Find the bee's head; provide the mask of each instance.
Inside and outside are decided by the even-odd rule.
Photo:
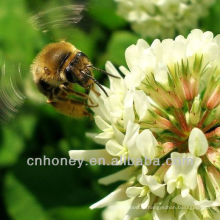
[[[100,71],[106,72],[95,67],[91,64],[87,56],[83,53],[79,51],[78,51],[73,58],[69,63],[64,69],[64,74],[68,82],[77,83],[86,89],[89,89],[93,87],[94,83],[98,85],[104,93],[108,96],[107,92],[105,90],[99,82],[93,77],[92,73],[92,69],[96,69]]]
[[[94,85],[94,81],[91,78],[92,75],[90,66],[91,64],[86,55],[83,53],[79,51],[75,54],[75,55],[70,61],[63,71],[67,81],[68,81],[72,83],[77,83],[81,85],[82,87],[86,88],[90,88],[93,83]]]

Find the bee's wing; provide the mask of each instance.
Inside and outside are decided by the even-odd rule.
[[[30,18],[30,21],[35,28],[43,32],[46,32],[52,28],[58,28],[56,27],[62,28],[69,25],[76,23],[78,23],[82,18],[82,12],[85,8],[85,5],[81,4],[72,4],[74,5],[69,5],[54,7],[54,8],[43,11],[40,12],[34,15]]]
[[[15,115],[15,114],[18,110],[18,109],[23,103],[26,97],[24,94],[22,87],[22,79],[20,66],[20,64],[16,70],[9,69],[8,69],[6,64],[4,62],[1,66],[0,73],[0,121],[2,122],[6,122]],[[16,75],[14,74],[15,72],[16,71]]]
[[[18,65],[12,69],[10,64],[0,62],[0,122],[6,122],[10,120],[17,113],[19,108],[24,102],[26,98],[34,101],[38,103],[44,100],[43,96],[38,92],[36,91],[36,87],[33,83],[32,77],[29,73],[29,67],[23,68],[22,72],[20,66]],[[32,27],[41,32],[49,32],[52,30],[57,29],[65,31],[65,27],[67,27],[77,23],[81,20],[83,16],[82,13],[86,8],[84,4],[61,5],[61,2],[59,6],[57,5],[45,10],[46,11],[41,11],[30,17],[29,22],[31,23]],[[23,71],[27,73],[21,74]]]

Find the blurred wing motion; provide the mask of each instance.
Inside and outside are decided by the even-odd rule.
[[[50,28],[58,27],[62,27],[70,25],[74,23],[78,23],[82,18],[82,12],[85,8],[85,6],[81,4],[77,5],[68,5],[57,7],[44,11],[38,13],[31,17],[30,21],[35,28],[43,32],[47,32]]]
[[[21,70],[20,65],[13,69],[11,69],[11,65],[5,64],[0,64],[0,122],[6,122],[10,120],[15,114],[23,103],[26,97],[38,103],[42,101],[42,96],[37,90],[32,80],[32,76],[29,70],[29,67],[24,68],[26,69],[25,73],[21,75]],[[85,8],[85,6],[81,4],[76,4],[72,5],[56,6],[48,10],[39,12],[33,16],[28,20],[31,24],[33,28],[41,32],[49,32],[53,29],[59,29],[63,30],[64,28],[77,23],[82,19],[82,12]]]
[[[6,69],[6,67],[5,63],[1,66],[0,73],[0,121],[2,122],[6,122],[13,117],[16,112],[17,112],[19,108],[23,103],[26,97],[22,91],[22,83],[21,85],[22,79],[20,67],[20,65],[17,70],[10,70]]]

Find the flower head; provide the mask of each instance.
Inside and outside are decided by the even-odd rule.
[[[145,37],[145,36],[156,37],[160,36],[165,37],[170,37],[174,36],[176,30],[183,34],[187,30],[191,28],[196,28],[197,24],[199,18],[207,14],[208,9],[214,1],[212,0],[188,0],[190,1],[182,0],[124,0],[115,0],[118,4],[118,14],[124,18],[131,23],[133,30]]]
[[[139,40],[136,45],[131,45],[125,53],[128,68],[120,67],[121,72],[126,76],[118,78],[110,78],[110,89],[106,88],[109,98],[100,90],[100,98],[91,91],[90,96],[93,102],[97,102],[99,106],[93,108],[97,125],[101,131],[93,138],[97,141],[101,139],[106,149],[94,150],[95,156],[91,156],[93,151],[83,152],[82,158],[86,158],[101,156],[108,160],[122,157],[125,161],[138,159],[139,163],[101,179],[99,183],[108,184],[121,180],[126,181],[109,195],[95,204],[90,208],[97,208],[111,205],[121,200],[129,201],[126,205],[126,212],[125,216],[127,219],[146,215],[147,213],[152,212],[154,219],[161,219],[161,216],[167,216],[167,219],[212,219],[219,213],[220,199],[220,175],[219,171],[220,163],[220,78],[220,36],[213,37],[213,33],[194,29],[186,38],[179,36],[173,40],[169,39],[161,41],[155,40],[150,47],[144,40]],[[107,61],[106,70],[111,73],[120,76],[118,72],[111,63]],[[70,157],[79,159],[79,153],[70,150]],[[156,163],[145,164],[146,158],[152,160],[158,159]]]

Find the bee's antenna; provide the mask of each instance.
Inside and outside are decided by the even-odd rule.
[[[108,98],[109,97],[107,93],[103,87],[95,78],[88,74],[82,71],[83,75],[84,74],[93,80],[105,94]]]
[[[102,69],[96,67],[92,65],[88,65],[87,67],[89,67],[93,68],[93,69],[103,73],[112,77],[117,78],[121,78],[119,77],[109,73]]]

